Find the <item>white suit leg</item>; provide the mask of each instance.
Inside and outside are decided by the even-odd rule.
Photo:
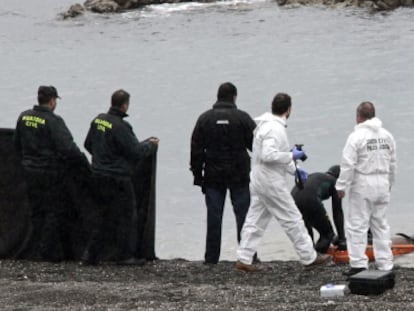
[[[373,243],[375,259],[376,265],[379,270],[392,270],[393,266],[393,255],[391,249],[390,228],[387,221],[386,217],[387,203],[382,204],[376,204],[373,208],[370,225],[371,230],[373,237]]]
[[[252,189],[251,198],[251,203],[243,226],[241,234],[241,240],[237,252],[237,257],[240,262],[247,264],[251,264],[253,260],[253,257],[256,252],[261,239],[269,222],[271,218],[270,214],[261,200],[261,199]]]
[[[287,189],[280,189],[280,191],[268,193],[265,204],[269,207],[269,212],[276,218],[293,244],[295,250],[299,257],[302,264],[307,265],[313,262],[316,258],[317,254],[315,250],[310,236],[306,228],[301,214],[294,202],[294,201],[290,193]]]
[[[365,253],[367,244],[367,235],[369,227],[370,211],[370,202],[360,194],[354,191],[349,194],[349,206],[347,216],[346,226],[347,247],[350,260],[350,266],[354,268],[368,268],[368,259]]]

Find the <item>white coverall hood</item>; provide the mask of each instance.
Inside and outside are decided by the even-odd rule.
[[[374,117],[374,118],[367,120],[355,126],[355,130],[357,130],[360,128],[366,128],[370,129],[375,132],[378,132],[382,127],[382,121],[378,118]]]

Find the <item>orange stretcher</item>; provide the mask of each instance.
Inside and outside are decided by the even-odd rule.
[[[330,254],[333,258],[333,262],[341,264],[342,263],[348,263],[349,261],[348,253],[345,249],[345,251],[336,250],[337,246],[330,246],[326,254]],[[395,245],[392,245],[392,252],[394,256],[404,255],[409,253],[414,252],[414,244],[399,244]],[[369,259],[369,261],[373,261],[375,259],[374,257],[373,246],[369,244],[366,250],[366,254]]]
[[[414,238],[403,233],[399,233],[394,237],[392,239],[392,244],[391,248],[394,256],[398,256],[408,254],[414,251]],[[327,253],[333,257],[333,261],[340,264],[349,262],[348,252],[346,251],[337,250],[337,246],[331,245],[327,252]],[[366,254],[369,260],[370,261],[374,261],[375,257],[374,258],[373,245],[368,245],[366,249]]]

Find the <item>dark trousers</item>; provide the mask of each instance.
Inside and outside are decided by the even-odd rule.
[[[207,208],[207,235],[206,240],[205,263],[216,263],[219,261],[221,246],[222,219],[223,217],[224,206],[227,190],[229,188],[231,201],[233,206],[233,210],[236,218],[237,228],[237,238],[240,243],[240,235],[248,210],[250,203],[250,193],[248,185],[239,187],[228,187],[225,185],[220,186],[219,185],[205,188],[205,197]]]
[[[298,206],[303,215],[304,221],[310,235],[313,239],[313,227],[318,232],[320,236],[318,240],[315,245],[315,250],[321,253],[325,253],[329,247],[335,235],[333,228],[328,215],[323,205],[320,201],[309,201],[303,206]]]
[[[118,177],[113,177],[98,175],[92,176],[92,182],[95,201],[95,205],[89,213],[90,236],[86,248],[83,259],[90,262],[95,262],[98,260],[125,260],[133,257],[133,253],[131,239],[131,229],[133,220],[135,205],[135,195],[133,185],[130,178]]]
[[[68,213],[64,189],[63,173],[56,171],[49,171],[37,169],[29,169],[25,168],[25,178],[29,203],[31,211],[31,222],[32,230],[31,237],[28,243],[26,252],[28,253],[27,258],[38,260],[43,260],[55,262],[60,261],[70,256],[66,252],[70,249],[69,230],[67,226],[66,218]]]

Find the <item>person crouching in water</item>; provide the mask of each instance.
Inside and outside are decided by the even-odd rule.
[[[319,234],[319,238],[315,245],[315,250],[321,253],[326,253],[331,243],[337,244],[339,250],[346,250],[346,242],[344,230],[344,219],[342,205],[335,188],[336,181],[339,176],[340,170],[339,165],[334,165],[325,173],[321,173],[317,172],[309,175],[301,190],[299,186],[294,187],[291,193],[299,210],[302,214],[305,224],[312,239],[313,239],[313,227]],[[333,218],[337,233],[336,237],[328,215],[322,201],[332,198],[332,210]]]
[[[242,231],[240,244],[237,253],[236,269],[249,272],[259,271],[261,269],[252,263],[257,247],[272,216],[276,218],[293,244],[302,264],[307,268],[325,264],[331,260],[331,256],[324,254],[317,254],[303,221],[302,216],[295,203],[290,193],[286,176],[288,174],[295,174],[295,161],[304,158],[305,152],[296,148],[290,151],[286,130],[286,122],[291,113],[291,98],[288,94],[280,93],[274,97],[272,104],[272,113],[266,113],[256,119],[258,124],[254,132],[251,180],[250,186],[251,192],[251,203]],[[301,175],[305,172],[300,170]]]

